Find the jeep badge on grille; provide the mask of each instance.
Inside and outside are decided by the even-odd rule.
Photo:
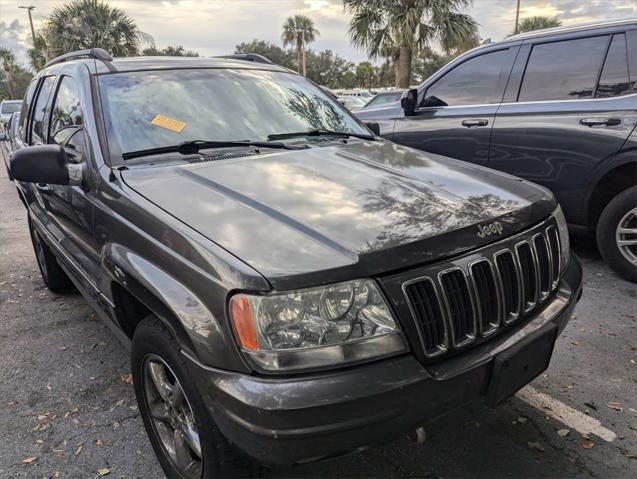
[[[499,235],[503,233],[503,225],[498,221],[489,224],[485,226],[478,225],[478,230],[477,237],[484,238],[495,234]]]

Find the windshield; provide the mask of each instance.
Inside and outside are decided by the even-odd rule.
[[[99,76],[100,93],[109,140],[114,154],[167,146],[194,140],[245,141],[267,141],[269,135],[319,129],[365,134],[369,133],[336,102],[301,76],[289,73],[244,69],[187,69],[183,70],[150,71],[112,74]]]
[[[0,108],[0,113],[3,114],[10,114],[19,111],[21,107],[21,101],[10,101],[8,102],[3,102]]]

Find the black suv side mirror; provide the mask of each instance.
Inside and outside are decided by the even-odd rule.
[[[67,185],[71,183],[69,175],[69,171],[66,152],[62,146],[53,144],[40,145],[21,148],[13,153],[10,160],[10,171],[12,176],[15,180],[33,183],[42,183],[63,185]]]
[[[441,107],[448,106],[448,104],[439,98],[433,95],[426,98],[425,98],[423,106],[428,107]]]
[[[417,105],[417,101],[418,91],[415,89],[411,89],[404,92],[401,98],[401,106],[404,110],[405,116],[413,116]]]

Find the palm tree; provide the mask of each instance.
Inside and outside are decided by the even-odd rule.
[[[296,45],[297,63],[298,71],[306,75],[305,54],[305,45],[315,41],[319,35],[319,31],[314,26],[314,22],[308,17],[301,15],[296,15],[292,17],[288,17],[283,26],[283,32],[281,37],[285,48],[290,45]]]
[[[50,16],[45,19],[40,35],[46,45],[46,58],[72,51],[97,47],[105,49],[114,56],[131,56],[139,54],[144,46],[155,46],[152,37],[140,30],[132,19],[121,9],[112,7],[102,0],[73,0],[68,4],[55,8]]]
[[[366,49],[370,57],[377,58],[384,49],[395,47],[399,49],[396,74],[396,86],[400,88],[408,88],[410,83],[412,58],[414,51],[429,45],[435,41],[439,42],[445,53],[450,53],[458,48],[462,49],[469,39],[474,40],[478,37],[476,21],[469,15],[460,13],[461,9],[471,5],[473,0],[344,0],[344,9],[352,15],[349,32],[351,39],[356,46]]]
[[[523,19],[519,24],[516,32],[511,34],[528,32],[541,29],[558,27],[562,25],[561,21],[556,17],[534,16]]]
[[[13,52],[3,47],[0,47],[0,60],[2,63],[2,70],[4,78],[3,80],[7,85],[7,90],[8,94],[11,99],[15,98],[15,92],[13,74],[16,64],[16,60],[15,56]]]

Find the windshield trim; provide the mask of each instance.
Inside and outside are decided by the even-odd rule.
[[[97,110],[103,138],[103,148],[106,153],[106,163],[113,169],[131,164],[122,158],[124,153],[117,142],[111,140],[114,132],[106,117],[106,108],[103,102],[102,87],[98,77],[114,75],[125,75],[131,73],[158,72],[193,70],[200,70],[261,71],[291,75],[302,78],[320,90],[323,94],[331,99],[334,103],[338,103],[332,94],[323,87],[312,80],[292,70],[276,65],[277,68],[269,68],[266,64],[261,68],[255,64],[254,66],[250,65],[233,67],[223,66],[216,67],[212,66],[199,67],[195,66],[163,68],[149,68],[100,72],[91,75],[94,79],[94,86],[95,90],[94,101],[98,106]],[[349,117],[354,123],[371,136],[375,136],[373,132],[367,127],[363,121],[342,105],[338,104],[343,114]]]

